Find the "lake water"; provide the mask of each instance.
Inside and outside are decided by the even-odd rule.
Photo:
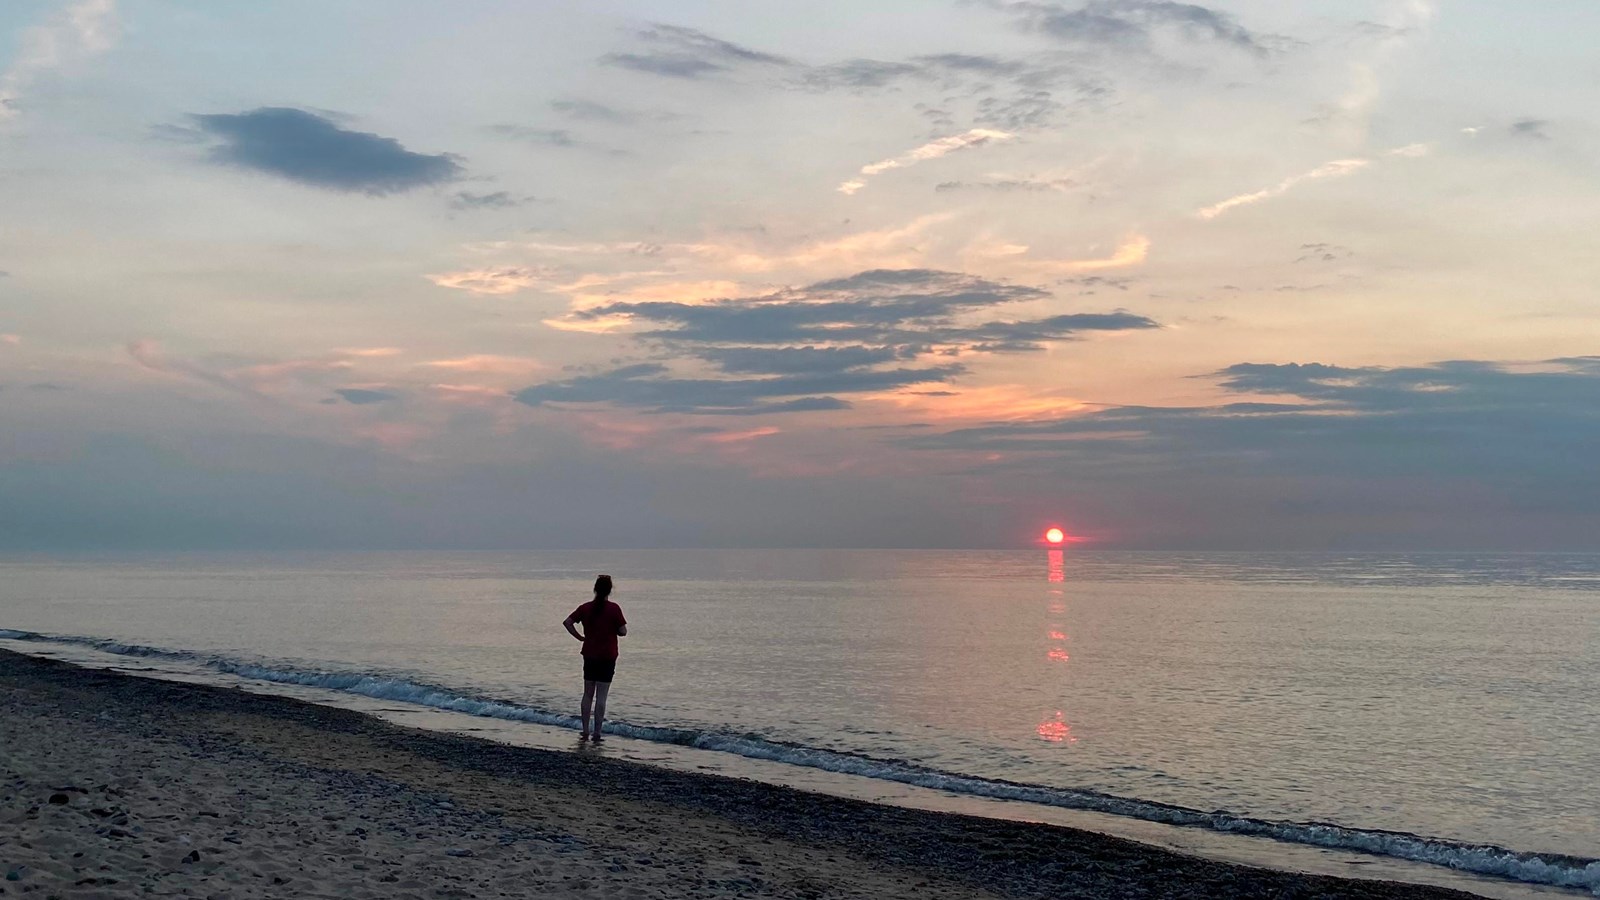
[[[600,571],[612,574],[629,622],[609,712],[620,734],[954,792],[1384,854],[1541,883],[1600,890],[1600,684],[1600,555],[1344,555],[1123,553],[1041,549],[1022,552],[880,551],[671,551],[114,556],[0,559],[0,638],[65,637],[120,653],[186,659],[243,677],[304,684],[548,725],[570,724],[581,679],[577,644],[559,626]]]

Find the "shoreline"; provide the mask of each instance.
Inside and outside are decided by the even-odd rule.
[[[150,887],[182,896],[517,896],[531,892],[568,896],[708,897],[737,896],[820,897],[869,896],[1465,898],[1474,895],[1442,888],[1279,871],[1211,861],[1089,831],[880,805],[739,779],[661,769],[586,752],[540,750],[393,725],[359,713],[231,689],[156,680],[0,651],[5,728],[0,740],[6,782],[0,808],[0,866],[25,866],[16,882],[0,882],[9,894],[34,885],[62,888],[75,896],[129,896]]]

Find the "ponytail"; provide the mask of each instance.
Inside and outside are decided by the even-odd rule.
[[[586,628],[598,619],[601,613],[605,610],[607,599],[612,590],[612,578],[608,575],[602,574],[597,577],[593,587],[595,596],[585,623]]]

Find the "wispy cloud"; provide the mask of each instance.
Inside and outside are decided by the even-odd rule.
[[[22,339],[19,335],[6,333],[7,334],[0,334],[0,344],[11,346],[17,346],[22,343]]]
[[[602,63],[668,78],[694,80],[730,71],[738,67],[788,67],[796,64],[788,58],[752,49],[690,28],[665,24],[656,24],[636,33],[636,37],[647,46],[643,52],[622,52],[608,54],[600,59]]]
[[[1281,196],[1305,182],[1346,176],[1366,168],[1375,162],[1375,158],[1349,158],[1329,162],[1309,171],[1286,178],[1274,186],[1260,190],[1235,196],[1197,211],[1196,216],[1208,220],[1213,219],[1233,209]],[[1432,151],[1432,145],[1425,143],[1413,143],[1385,151],[1377,158],[1399,158],[1414,159],[1428,156]]]
[[[404,351],[400,348],[383,346],[385,347],[374,347],[340,348],[335,352],[341,355],[360,358],[383,358],[401,355]]]
[[[333,392],[349,403],[357,405],[369,405],[398,399],[398,395],[390,391],[365,388],[339,388]]]
[[[453,196],[450,203],[452,208],[467,210],[483,210],[506,209],[518,207],[533,200],[534,198],[516,196],[506,191],[498,191],[480,194],[462,190]]]
[[[974,190],[1004,193],[1069,192],[1082,186],[1080,182],[1067,178],[1040,179],[1036,178],[1000,178],[986,181],[948,181],[939,183],[935,188],[936,192],[947,192],[967,190]]]
[[[427,275],[428,280],[439,286],[486,295],[505,295],[514,293],[546,281],[550,273],[546,270],[523,266],[506,266]]]
[[[488,354],[477,354],[463,357],[428,361],[425,365],[432,368],[446,370],[453,373],[495,375],[514,375],[525,376],[544,369],[545,365],[532,358],[507,356]]]
[[[1014,273],[1038,277],[1092,272],[1130,267],[1141,264],[1147,259],[1153,241],[1143,234],[1132,234],[1123,240],[1109,256],[1101,258],[1081,259],[1043,259],[1029,256],[1031,249],[1028,245],[997,242],[982,243],[969,248],[965,255],[970,259],[981,260],[987,263],[1002,263]]]
[[[1352,144],[1359,144],[1365,141],[1372,113],[1383,93],[1380,70],[1385,62],[1411,44],[1429,25],[1437,13],[1437,3],[1432,0],[1394,0],[1383,23],[1373,31],[1377,36],[1376,41],[1364,55],[1349,62],[1349,86],[1335,104],[1334,118]]]
[[[116,30],[116,0],[82,0],[67,6],[57,20],[24,31],[18,55],[0,76],[0,123],[19,115],[19,103],[27,90],[41,74],[61,67],[75,60],[103,52],[113,46]]]
[[[1196,214],[1203,219],[1213,219],[1232,209],[1252,204],[1283,195],[1304,182],[1346,176],[1367,166],[1372,162],[1367,159],[1345,159],[1329,162],[1307,172],[1285,178],[1274,186],[1260,190],[1235,196],[1199,210]]]
[[[1277,39],[1252,32],[1227,13],[1201,5],[1163,0],[1092,0],[1080,7],[1070,8],[1055,3],[1024,1],[997,4],[1000,8],[1018,15],[1022,28],[1066,42],[1127,48],[1144,48],[1156,36],[1166,34],[1184,40],[1218,43],[1256,55],[1265,55]]]
[[[859,177],[841,183],[836,190],[851,196],[866,186],[866,179],[892,169],[903,168],[922,162],[942,157],[953,152],[994,142],[1010,140],[1015,136],[1008,132],[978,128],[960,134],[946,137],[929,142],[900,155],[863,166],[859,171]]]

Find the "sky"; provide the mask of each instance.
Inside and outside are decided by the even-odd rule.
[[[1514,10],[1490,0],[1233,0],[1204,5],[1152,0],[509,1],[4,0],[0,5],[0,549],[853,547],[1028,548],[1053,524],[1093,548],[1285,550],[1552,550],[1593,548],[1600,539],[1600,127],[1600,3],[1552,0]]]

